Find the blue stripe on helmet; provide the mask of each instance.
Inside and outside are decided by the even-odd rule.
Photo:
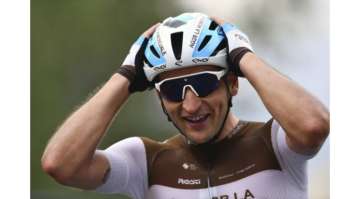
[[[196,44],[195,49],[192,55],[194,58],[199,57],[209,57],[220,43],[224,38],[224,35],[219,25],[215,30],[209,30],[209,28],[211,21],[210,19],[206,19],[204,22],[203,27],[200,34]],[[200,45],[204,39],[207,35],[211,36],[211,38],[204,48],[203,47],[200,51],[198,50]]]
[[[150,38],[144,53],[147,60],[152,66],[149,67],[156,66],[162,65],[166,63],[164,57],[163,57],[159,46],[157,42],[154,37],[152,37]],[[159,54],[160,58],[154,55],[150,49],[150,46],[153,45],[158,54]]]

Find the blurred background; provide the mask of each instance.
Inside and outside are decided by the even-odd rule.
[[[131,0],[64,0],[60,1],[32,0],[31,5],[31,199],[93,199],[128,198],[120,195],[102,195],[66,187],[56,183],[41,170],[40,161],[42,153],[49,138],[66,117],[79,106],[100,86],[105,82],[123,61],[131,45],[141,33],[154,23],[161,21],[169,16],[175,16],[184,12],[203,12],[207,14],[220,17],[237,25],[248,35],[257,54],[278,70],[300,84],[317,97],[328,107],[329,101],[329,1],[321,0],[316,1],[306,0],[274,0],[270,1],[256,0],[229,0],[220,2],[213,0],[179,0],[175,1],[157,0],[149,1]],[[134,94],[123,108],[99,147],[104,148],[121,139],[131,136],[147,136],[160,141],[177,132],[163,115],[160,104],[152,91],[141,93]],[[327,140],[318,155],[309,162],[309,186],[311,199],[329,199],[329,141]],[[243,120],[267,121],[270,117],[254,90],[245,79],[240,79],[240,93],[234,99],[233,111]]]

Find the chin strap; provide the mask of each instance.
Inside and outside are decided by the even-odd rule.
[[[221,126],[217,133],[209,140],[207,142],[199,144],[197,144],[190,140],[182,131],[171,119],[164,106],[162,97],[159,95],[160,100],[162,109],[165,114],[167,117],[168,121],[170,121],[178,130],[186,139],[188,144],[195,146],[203,147],[204,146],[213,144],[219,137],[223,129],[231,107],[232,107],[232,95],[231,95],[229,86],[228,82],[226,78],[223,79],[226,86],[227,94],[229,99],[228,102],[228,108]]]
[[[167,112],[163,103],[163,100],[160,94],[159,97],[161,104],[162,109],[164,113],[167,117],[168,121],[172,123],[179,132],[186,138],[188,144],[189,140],[190,141],[187,137],[181,130],[172,120]]]
[[[165,108],[163,102],[163,100],[160,94],[159,97],[161,104],[162,109],[164,113],[167,117],[168,121],[173,123],[175,125],[176,129],[177,127],[172,121]],[[179,128],[178,129],[179,131]]]

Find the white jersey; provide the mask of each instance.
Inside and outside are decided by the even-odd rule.
[[[276,121],[271,120],[265,124],[250,122],[242,123],[239,130],[211,147],[201,148],[186,144],[184,137],[179,135],[161,143],[145,138],[136,137],[128,138],[118,142],[107,149],[104,152],[110,163],[111,170],[107,181],[95,190],[104,193],[119,193],[127,195],[135,199],[270,199],[308,199],[307,178],[307,160],[315,155],[307,156],[296,153],[289,148],[286,142],[286,134]]]

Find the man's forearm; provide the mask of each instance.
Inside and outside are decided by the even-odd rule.
[[[269,66],[255,55],[252,53],[248,53],[240,60],[240,68],[245,76],[256,90],[268,110],[284,129],[292,140],[309,147],[319,147],[328,134],[329,128],[329,114],[325,107],[314,97],[304,89]]]
[[[129,95],[128,90],[128,80],[119,74],[114,74],[100,90],[68,118],[66,120],[57,131],[48,144],[42,158],[43,165],[47,165],[49,167],[54,167],[55,172],[59,172],[69,176],[85,163],[91,160],[96,148],[118,110],[121,105],[125,102]]]

